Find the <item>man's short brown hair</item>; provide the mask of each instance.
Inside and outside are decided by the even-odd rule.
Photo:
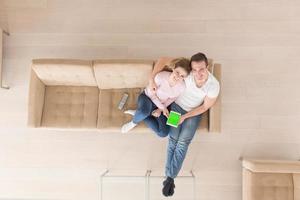
[[[205,54],[199,52],[199,53],[196,54],[192,56],[190,61],[192,64],[193,61],[196,62],[204,61],[207,67],[208,65],[208,60]]]

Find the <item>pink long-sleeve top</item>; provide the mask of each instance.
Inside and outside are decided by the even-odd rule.
[[[184,81],[182,81],[174,86],[170,86],[168,82],[171,72],[162,71],[155,76],[154,80],[157,86],[157,88],[156,92],[152,92],[148,85],[145,89],[145,93],[159,109],[163,109],[168,107],[171,103],[175,101],[180,94],[184,91],[186,86]]]

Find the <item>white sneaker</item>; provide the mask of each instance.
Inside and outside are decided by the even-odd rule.
[[[125,114],[129,114],[133,116],[135,115],[136,110],[128,110],[124,111]]]
[[[136,124],[131,121],[123,125],[121,129],[121,133],[126,133],[132,129],[136,126],[138,125]]]

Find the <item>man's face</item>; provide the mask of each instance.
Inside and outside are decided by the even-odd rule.
[[[195,62],[197,61],[192,61],[191,66],[192,68],[192,72],[194,76],[197,80],[202,80],[206,78],[207,76],[207,72],[208,74],[206,64],[204,61]]]

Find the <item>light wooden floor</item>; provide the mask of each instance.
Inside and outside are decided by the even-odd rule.
[[[28,87],[30,63],[31,59],[44,57],[92,59],[97,58],[146,58],[155,59],[162,55],[175,56],[190,56],[200,50],[223,65],[223,77],[222,88],[223,98],[222,113],[223,131],[219,134],[197,134],[191,146],[184,164],[183,175],[193,168],[196,176],[196,198],[200,200],[241,200],[241,169],[240,156],[274,159],[291,159],[295,160],[300,158],[300,94],[299,90],[300,80],[300,2],[295,0],[228,0],[218,1],[214,0],[160,1],[131,0],[127,1],[115,0],[29,0],[25,1],[9,0],[0,0],[0,25],[11,33],[10,37],[4,36],[4,83],[10,86],[11,90],[0,90],[0,199],[100,199],[100,174],[108,168],[138,175],[144,174],[146,169],[151,169],[158,174],[163,174],[167,141],[150,134],[132,134],[106,133],[100,134],[95,132],[40,130],[26,128]],[[126,179],[105,179],[103,194],[105,200],[124,199],[144,199],[144,178]],[[176,194],[172,199],[192,199],[192,179],[177,179]],[[150,200],[165,199],[160,195],[161,179],[151,179]]]

